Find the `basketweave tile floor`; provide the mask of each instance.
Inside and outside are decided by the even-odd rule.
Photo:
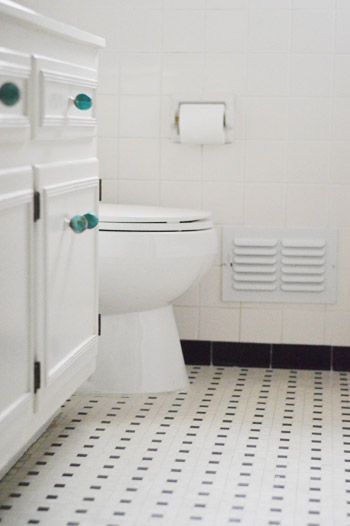
[[[157,395],[105,396],[77,395],[68,400],[51,426],[17,463],[1,482],[1,526],[35,524],[43,526],[183,526],[189,525],[222,526],[237,524],[246,526],[275,525],[287,526],[350,525],[350,373],[251,369],[208,366],[192,366],[187,368],[192,386],[188,391]]]

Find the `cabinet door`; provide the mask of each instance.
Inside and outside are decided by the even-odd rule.
[[[38,392],[38,403],[41,410],[45,407],[49,413],[53,411],[85,381],[94,370],[97,350],[98,326],[97,299],[97,241],[98,227],[88,229],[81,233],[76,233],[68,226],[71,217],[92,212],[97,214],[98,194],[97,159],[47,164],[35,166],[35,187],[41,196],[41,215],[36,224],[38,230],[37,263],[37,282],[38,288],[37,301],[38,323],[37,330],[38,352],[40,357],[42,373],[42,387]]]
[[[33,310],[32,279],[33,235],[33,175],[30,167],[0,171],[0,219],[1,223],[0,236],[0,345],[0,468],[4,466],[22,445],[22,438],[33,414],[33,339],[32,314]]]

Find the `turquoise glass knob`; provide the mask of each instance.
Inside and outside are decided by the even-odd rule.
[[[12,106],[14,105],[19,101],[20,97],[20,90],[16,84],[9,82],[3,84],[0,88],[0,99],[2,103],[8,106]]]
[[[74,99],[74,105],[80,110],[87,110],[91,108],[92,104],[92,98],[85,94],[78,94]]]
[[[88,221],[85,216],[76,215],[70,220],[69,225],[73,232],[77,233],[81,233],[85,231],[88,227]]]
[[[83,218],[84,217],[85,217],[88,223],[87,229],[92,229],[96,227],[99,221],[97,215],[91,212],[84,214]]]

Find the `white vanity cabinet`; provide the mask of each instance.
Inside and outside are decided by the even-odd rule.
[[[104,45],[103,39],[61,24],[7,0],[0,0],[0,217],[2,227],[0,233],[0,476],[4,473],[47,426],[62,404],[94,372],[98,341],[97,248],[98,164],[95,153],[97,65],[98,48]]]

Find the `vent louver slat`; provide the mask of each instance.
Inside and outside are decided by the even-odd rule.
[[[260,291],[271,291],[276,289],[277,285],[277,248],[278,240],[271,238],[258,238],[238,237],[233,239],[233,264],[232,285],[233,289],[239,290]]]
[[[283,261],[281,267],[281,289],[285,291],[292,290],[295,292],[318,292],[323,291],[325,286],[326,260],[326,239],[304,239],[300,240],[292,239],[281,239]],[[306,266],[305,259],[310,260]],[[290,260],[294,262],[290,266]]]

